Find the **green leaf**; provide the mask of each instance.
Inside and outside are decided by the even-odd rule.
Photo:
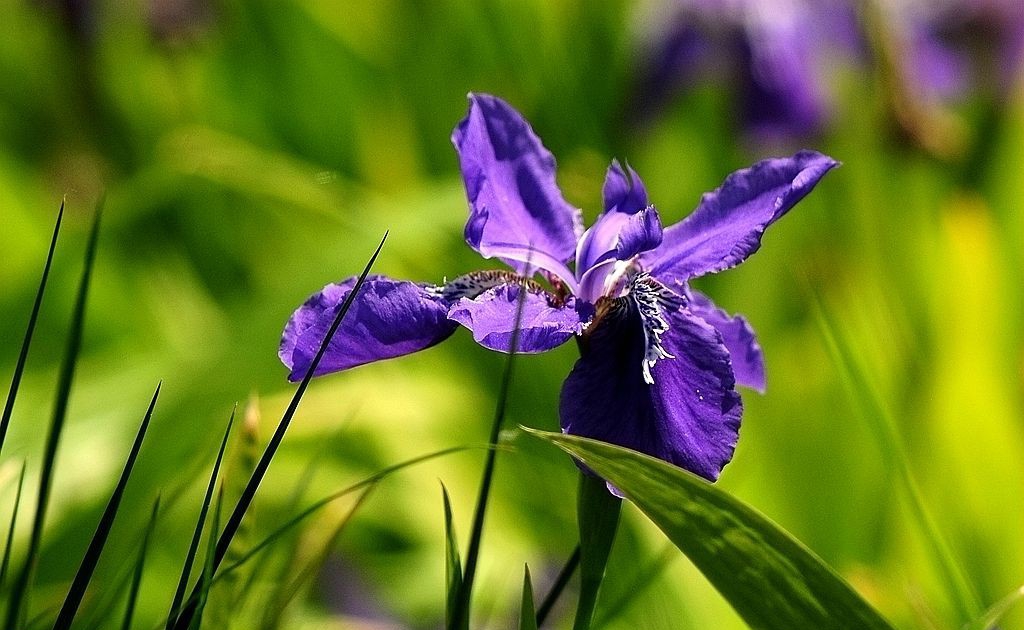
[[[156,523],[160,505],[160,496],[158,495],[153,506],[150,519],[144,534],[138,558],[134,570],[122,626],[122,630],[131,630],[134,613],[140,589],[150,541]]]
[[[538,630],[537,618],[534,606],[532,582],[528,566],[524,564],[524,578],[521,607],[521,615],[520,619],[519,630]]]
[[[211,576],[216,573],[226,555],[229,548],[282,441],[310,382],[331,341],[361,288],[369,272],[379,255],[388,236],[386,232],[356,281],[350,293],[340,307],[315,356],[292,398],[247,483],[239,499],[230,513],[218,540],[211,561]],[[191,627],[197,601],[195,597],[196,592],[195,588],[173,627],[177,630],[184,630]]]
[[[121,475],[104,511],[96,530],[59,613],[53,630],[70,628],[94,572],[118,511],[120,503],[140,450],[160,392],[160,384],[158,384],[132,446]]]
[[[53,413],[47,435],[36,503],[36,507],[28,547],[23,565],[13,584],[4,627],[9,628],[19,627],[23,613],[27,607],[28,595],[38,559],[56,461],[56,456],[66,417],[72,385],[81,347],[88,293],[97,250],[102,211],[102,199],[95,212],[85,254],[83,269],[72,313],[66,347],[59,374]]]
[[[977,619],[965,626],[965,630],[990,630],[995,627],[1010,610],[1021,601],[1024,600],[1024,586],[1021,586],[1005,596],[994,604]]]
[[[34,332],[54,254],[65,206],[64,201],[62,200],[54,228],[48,252],[37,292],[30,315],[29,320],[17,361],[8,395],[0,420],[0,451],[2,449],[8,429],[16,397],[24,370],[32,338]]]
[[[697,567],[752,628],[787,630],[798,628],[868,630],[891,630],[892,626],[876,611],[860,598],[846,582],[802,544],[778,526],[746,504],[695,475],[660,460],[620,447],[579,437],[526,429],[532,433],[557,445],[616,486],[665,533],[668,537]]]
[[[19,510],[24,482],[27,462],[23,461],[20,473],[8,532],[5,543],[2,562],[0,562],[0,591],[3,588],[9,564],[15,530],[17,515]]]
[[[452,512],[449,495],[446,488],[442,482],[442,490],[444,510],[445,542],[446,601],[446,626],[450,627],[454,611],[458,601],[459,593],[462,587],[462,568],[457,539],[454,529]]]
[[[191,570],[200,544],[210,506],[216,486],[221,465],[237,409],[237,404],[232,410],[213,466],[205,495],[202,503],[197,521],[176,590],[173,597],[166,625],[166,630],[171,630],[179,612],[191,574]]]

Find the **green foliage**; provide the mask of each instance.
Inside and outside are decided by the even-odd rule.
[[[618,488],[672,540],[716,587],[751,627],[782,630],[796,628],[892,630],[892,626],[867,604],[831,569],[792,536],[750,507],[689,472],[656,459],[616,446],[568,435],[530,431],[564,449]]]

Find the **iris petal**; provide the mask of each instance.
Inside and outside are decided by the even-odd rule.
[[[574,255],[577,239],[582,232],[581,212],[564,200],[555,181],[555,160],[523,117],[507,103],[491,95],[469,94],[470,107],[467,116],[454,130],[452,140],[458,153],[470,208],[470,215],[465,232],[467,243],[485,257],[497,257],[506,261],[522,275],[532,275],[527,267],[546,269],[574,286],[575,279],[565,265]]]
[[[650,368],[654,383],[646,384],[641,366],[646,357],[644,328],[639,312],[630,301],[627,306],[600,320],[584,337],[580,357],[564,383],[560,401],[560,418],[563,431],[628,447],[675,464],[710,480],[715,480],[731,458],[736,444],[742,409],[739,396],[735,391],[728,351],[714,328],[682,307],[664,312],[669,329],[659,336],[663,349],[673,358],[663,358]]]
[[[813,151],[802,151],[789,158],[768,159],[731,174],[718,189],[703,196],[697,209],[682,221],[666,229],[661,247],[645,257],[645,267],[656,277],[664,281],[672,280],[683,282],[690,278],[731,268],[744,260],[759,248],[763,232],[812,190],[819,180],[839,162]]]
[[[476,341],[484,347],[501,352],[510,352],[516,321],[519,297],[522,286],[518,284],[504,284],[485,291],[475,298],[462,298],[450,309],[449,318],[471,330]],[[575,301],[571,298],[564,304],[553,303],[545,293],[528,289],[525,296],[519,329],[516,351],[520,353],[537,353],[546,351],[563,344],[579,331],[581,326],[579,314],[575,311]]]
[[[764,360],[762,350],[750,325],[742,316],[731,316],[717,306],[706,295],[690,289],[687,294],[689,298],[691,312],[712,326],[722,335],[723,342],[728,349],[737,384],[754,389],[762,394],[765,390],[766,382]]]
[[[375,276],[367,279],[331,341],[314,375],[320,375],[338,371],[379,360],[401,356],[427,348],[444,340],[456,330],[457,325],[447,319],[449,304],[432,288],[411,282],[394,280],[383,276]],[[330,284],[312,296],[292,315],[285,328],[279,350],[280,359],[291,371],[288,379],[296,382],[305,375],[340,307],[354,286],[355,277],[338,284]]]

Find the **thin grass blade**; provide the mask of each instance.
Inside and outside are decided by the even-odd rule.
[[[330,533],[317,554],[302,568],[297,571],[297,575],[291,580],[285,579],[271,597],[273,603],[267,606],[261,628],[265,630],[270,630],[283,627],[281,621],[288,606],[300,592],[303,586],[312,582],[323,569],[331,552],[336,546],[339,538],[360,508],[366,501],[376,487],[375,483],[369,486],[362,492],[342,519]]]
[[[528,565],[524,565],[524,579],[521,604],[521,610],[519,630],[538,630],[537,615],[534,606],[533,591],[532,582]]]
[[[496,448],[501,428],[504,423],[516,354],[518,348],[521,324],[526,294],[525,286],[522,286],[517,297],[517,306],[507,359],[496,403],[495,411],[488,443],[491,448],[487,452],[480,488],[475,508],[470,539],[465,558],[465,568],[453,611],[447,626],[448,630],[464,630],[469,624],[469,610],[472,597],[472,591],[482,538],[483,528],[496,461]]]
[[[9,564],[15,530],[17,515],[19,510],[25,475],[27,462],[23,461],[20,473],[13,506],[9,529],[6,537],[2,562],[0,562],[0,592],[4,585]]]
[[[162,383],[157,386],[145,415],[141,424],[121,475],[102,516],[55,623],[54,630],[65,630],[71,626],[99,560],[119,508],[121,500],[139,453],[161,389]]]
[[[870,426],[889,469],[894,471],[897,483],[919,529],[926,541],[931,557],[943,579],[948,596],[955,605],[964,622],[980,617],[982,610],[980,599],[968,578],[965,570],[926,504],[912,469],[898,425],[867,376],[867,371],[857,357],[850,342],[824,305],[820,297],[815,294],[819,326],[835,364],[841,373],[852,402],[858,407]]]
[[[214,573],[218,569],[254,498],[256,492],[269,466],[281,443],[302,398],[329,344],[362,286],[388,237],[386,232],[340,309],[284,414],[254,470],[242,494],[231,513],[218,540],[212,561]],[[183,630],[191,625],[192,617],[189,606],[186,606],[174,627]]]
[[[188,630],[200,630],[204,611],[212,588],[215,569],[214,562],[216,551],[215,541],[217,540],[223,506],[224,487],[222,483],[218,491],[218,496],[207,544],[207,552],[205,557],[204,568],[197,586],[195,613],[189,621]]]
[[[232,410],[218,451],[200,510],[195,529],[188,549],[180,578],[173,597],[166,626],[167,630],[172,628],[186,591],[191,574],[192,567],[200,544],[210,506],[216,487],[220,469],[237,410],[237,404]]]
[[[5,628],[19,627],[23,612],[27,607],[28,595],[38,558],[56,461],[56,455],[66,416],[71,389],[80,351],[89,287],[95,260],[102,214],[102,199],[96,209],[86,249],[83,270],[70,323],[67,344],[59,375],[53,414],[46,441],[36,504],[36,510],[24,563],[13,584],[6,617]]]
[[[579,566],[581,557],[581,547],[577,545],[559,574],[537,610],[536,621],[538,627],[542,625],[557,602],[574,573]]]
[[[144,534],[138,558],[134,570],[128,597],[124,619],[122,625],[122,630],[130,630],[139,593],[151,537],[156,524],[160,506],[160,496],[158,495],[154,503],[149,521]]]
[[[995,629],[1005,615],[1015,606],[1024,599],[1024,584],[995,603],[979,618],[965,626],[963,630],[991,630]]]
[[[32,338],[36,324],[49,274],[65,207],[65,201],[62,200],[54,228],[40,282],[34,302],[12,379],[10,388],[0,420],[0,451],[1,453],[13,411],[16,397],[24,370]]]
[[[462,587],[462,570],[457,539],[454,529],[450,498],[446,488],[442,482],[445,535],[446,548],[445,553],[446,593],[446,623],[451,623],[452,616]]]

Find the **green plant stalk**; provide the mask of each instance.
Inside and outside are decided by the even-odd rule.
[[[150,518],[144,534],[138,558],[134,571],[121,630],[131,630],[132,621],[139,594],[151,537],[156,524],[160,506],[160,495],[158,494],[153,506]]]
[[[0,452],[1,452],[9,426],[17,394],[23,374],[32,338],[34,332],[54,254],[65,206],[64,200],[62,200],[54,228],[37,293],[34,301],[26,331],[13,375],[9,393],[0,420]]]
[[[578,544],[561,570],[541,604],[537,609],[537,617],[536,622],[538,627],[542,625],[548,616],[576,570],[579,566],[581,550]]]
[[[25,559],[12,588],[4,628],[19,628],[23,613],[27,608],[28,595],[37,563],[56,461],[56,454],[66,418],[71,389],[80,350],[89,287],[97,249],[102,210],[102,199],[95,212],[85,254],[85,260],[69,328],[68,340],[59,375],[53,414],[46,441],[36,504],[36,509]]]
[[[514,360],[518,346],[522,316],[525,303],[526,287],[521,285],[517,300],[517,307],[508,354],[496,404],[495,411],[488,442],[489,447],[486,458],[479,492],[475,509],[471,534],[465,561],[463,577],[459,588],[455,606],[448,624],[448,630],[467,630],[469,623],[469,611],[487,507],[496,461],[496,447],[504,421],[513,372]]]
[[[524,565],[524,577],[521,604],[521,613],[520,617],[519,630],[538,630],[537,615],[534,605],[533,591],[532,582],[528,565]]]
[[[601,584],[604,578],[607,562],[618,526],[622,500],[609,492],[605,481],[588,473],[580,472],[577,507],[577,514],[580,538],[580,593],[573,630],[589,630],[593,617]]]

